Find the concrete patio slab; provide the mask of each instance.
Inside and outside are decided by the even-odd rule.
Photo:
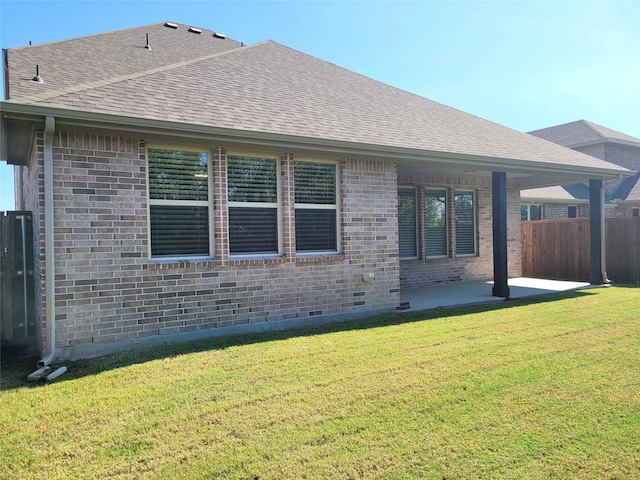
[[[418,288],[411,288],[401,289],[400,296],[401,302],[409,302],[409,311],[413,311],[444,307],[505,301],[503,298],[492,296],[492,289],[493,281],[482,281]],[[508,284],[510,288],[510,298],[518,298],[580,289],[592,286],[586,282],[560,281],[521,277],[508,279]]]

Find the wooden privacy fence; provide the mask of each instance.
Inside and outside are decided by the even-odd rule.
[[[559,220],[522,221],[522,252],[523,276],[539,278],[585,281],[590,280],[590,232],[589,219],[563,219]],[[631,217],[627,218],[605,218],[606,270],[609,279],[619,284],[633,284],[640,285],[640,217]]]

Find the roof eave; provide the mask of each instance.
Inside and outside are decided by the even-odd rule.
[[[611,137],[604,137],[598,139],[589,141],[566,145],[567,149],[568,148],[574,149],[579,148],[608,143],[620,145],[640,148],[640,143]]]
[[[547,197],[539,196],[541,197],[533,196],[524,196],[520,195],[521,203],[565,203],[588,204],[590,200],[586,199],[579,199],[573,198],[569,199],[565,198],[559,198]]]
[[[329,139],[298,136],[258,131],[243,130],[137,117],[91,112],[44,105],[32,105],[6,101],[0,103],[0,112],[4,119],[27,120],[37,123],[43,122],[45,116],[55,116],[57,125],[121,131],[174,138],[196,139],[248,145],[275,147],[298,151],[334,153],[344,156],[355,155],[401,162],[419,163],[432,162],[464,168],[491,171],[504,171],[515,174],[537,174],[566,176],[566,182],[578,183],[581,179],[598,178],[607,179],[634,174],[628,170],[564,165],[509,158],[488,157],[457,153],[433,151],[373,144],[368,144]],[[521,188],[532,188],[523,183]]]

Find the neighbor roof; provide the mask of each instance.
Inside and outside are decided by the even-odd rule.
[[[532,135],[567,147],[578,146],[582,144],[616,140],[626,142],[637,143],[640,147],[640,139],[593,123],[585,120],[581,120],[528,132]]]
[[[610,195],[611,200],[638,203],[640,203],[640,172],[635,175],[630,177],[623,178],[617,188]]]
[[[460,111],[382,83],[272,41],[246,46],[232,40],[216,38],[211,31],[203,29],[200,34],[190,32],[185,24],[172,28],[157,24],[47,44],[8,50],[9,100],[4,103],[56,108],[244,131],[249,136],[256,132],[384,147],[460,157],[499,159],[500,164],[542,164],[597,171],[603,174],[626,173],[625,169]],[[38,63],[44,84],[31,81]],[[148,32],[151,50],[144,48]]]
[[[576,201],[583,202],[589,200],[589,186],[582,184],[573,184],[575,185],[553,186],[522,190],[521,193],[521,199],[529,201],[557,201],[561,203]]]

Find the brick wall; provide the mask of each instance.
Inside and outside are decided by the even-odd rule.
[[[146,145],[141,139],[63,131],[54,135],[54,178],[56,285],[56,342],[60,358],[81,358],[148,344],[233,332],[254,331],[350,318],[396,309],[400,286],[418,286],[492,278],[491,181],[427,175],[419,172],[403,173],[400,179],[393,163],[345,158],[339,161],[340,254],[296,257],[294,235],[293,154],[281,153],[281,206],[283,249],[281,256],[261,259],[229,257],[226,200],[226,150],[219,146],[198,146],[210,150],[214,176],[213,201],[214,258],[188,261],[155,260],[149,258]],[[478,256],[420,261],[398,261],[397,185],[405,183],[476,192]],[[36,252],[36,292],[40,342],[45,343],[44,246],[42,136],[39,132],[34,159],[24,175],[26,208],[34,211]],[[508,238],[509,276],[521,275],[519,191],[508,190]],[[375,278],[370,284],[363,281],[363,273],[373,273]]]
[[[44,201],[44,187],[42,180],[44,175],[43,168],[43,131],[38,131],[35,136],[34,149],[27,168],[22,169],[22,200],[25,210],[33,211],[33,241],[34,263],[34,309],[36,334],[36,339],[41,349],[47,344],[46,331],[46,316],[44,311],[45,291],[45,281],[46,273],[44,269],[44,221],[43,217]]]
[[[83,357],[129,347],[151,337],[179,339],[180,334],[203,332],[203,336],[223,327],[235,327],[299,319],[336,319],[395,309],[399,302],[396,203],[396,170],[394,164],[343,158],[339,163],[340,175],[342,254],[296,258],[293,249],[292,154],[282,155],[282,207],[285,249],[281,258],[235,260],[226,256],[227,234],[225,227],[226,208],[214,209],[216,259],[193,261],[155,261],[148,258],[147,200],[145,144],[138,139],[57,131],[54,142],[54,179],[56,280],[56,341],[61,357]],[[224,148],[212,148],[215,174],[218,180],[213,191],[216,206],[225,205],[226,195],[224,176],[226,158]],[[365,284],[361,275],[369,272],[375,274],[375,281]],[[42,229],[44,222],[41,211],[38,215]],[[40,150],[36,159],[41,164]]]
[[[400,285],[405,288],[479,280],[493,279],[493,243],[492,220],[492,187],[489,179],[436,176],[418,172],[401,172],[398,177],[399,185],[413,185],[423,188],[448,189],[448,199],[449,217],[452,218],[454,211],[453,195],[456,190],[476,192],[477,255],[456,257],[453,245],[450,258],[441,258],[427,259],[423,241],[419,258],[415,260],[400,260]],[[520,203],[520,192],[509,188],[507,197],[508,205],[508,276],[513,277],[521,276],[522,266],[521,260]],[[421,218],[425,213],[419,210],[418,217]]]
[[[640,171],[640,147],[636,147],[607,143],[604,147],[605,154],[604,159],[609,162],[623,167],[633,171]]]
[[[559,219],[568,218],[568,208],[569,204],[563,203],[559,204],[547,203],[543,205],[543,219]],[[590,218],[590,208],[588,203],[583,203],[577,204],[571,204],[577,207],[577,218]]]

